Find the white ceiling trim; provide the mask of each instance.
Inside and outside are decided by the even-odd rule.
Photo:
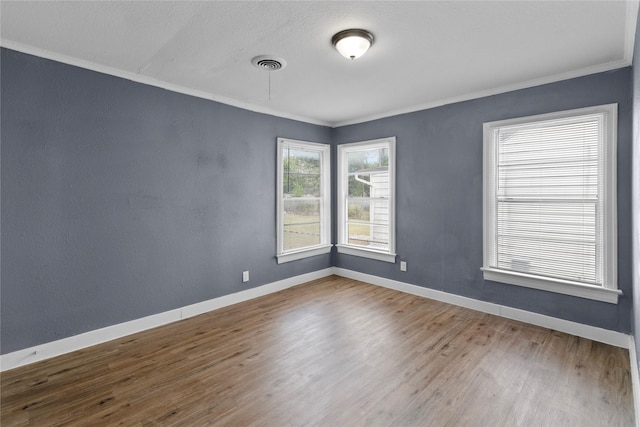
[[[27,45],[4,38],[0,40],[0,46],[12,50],[77,67],[160,88],[174,92],[196,97],[255,112],[308,123],[313,124],[332,127],[333,123],[318,120],[311,118],[288,113],[241,101],[235,99],[217,95],[203,91],[189,88],[179,85],[155,79],[144,75],[138,74],[76,58],[54,52],[48,50]]]
[[[631,61],[624,59],[568,72],[533,80],[526,81],[462,95],[418,105],[386,112],[382,114],[366,116],[357,119],[332,123],[332,127],[337,127],[361,123],[393,116],[425,110],[446,105],[485,97],[557,82],[570,79],[631,66]]]

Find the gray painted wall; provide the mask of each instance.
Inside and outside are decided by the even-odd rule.
[[[2,205],[0,336],[2,354],[194,303],[333,265],[628,333],[631,326],[631,159],[631,69],[625,69],[336,129],[322,127],[246,111],[3,49],[1,65],[1,175]],[[620,286],[625,293],[618,306],[484,281],[479,270],[482,259],[482,122],[611,102],[619,102],[619,247]],[[337,144],[397,135],[398,187],[398,254],[410,265],[408,273],[400,273],[399,266],[335,253],[280,265],[275,263],[275,183],[276,137],[282,137]],[[251,283],[241,284],[241,270],[251,270]]]
[[[632,257],[633,261],[633,288],[634,292],[633,299],[633,331],[636,347],[636,354],[640,354],[640,338],[638,335],[640,332],[640,11],[639,9],[635,37],[633,64],[633,157],[632,211],[633,229],[632,233],[633,243]]]
[[[394,264],[374,261],[344,254],[336,254],[336,266],[481,300],[513,307],[617,331],[630,332],[631,296],[631,107],[631,68],[614,71],[440,107],[335,129],[332,137],[334,145],[389,136],[397,136],[397,257],[408,262],[408,272],[400,272],[399,263]],[[619,287],[625,294],[616,305],[483,280],[480,268],[482,264],[482,126],[484,122],[602,104],[619,103],[618,150],[618,225]]]
[[[275,233],[276,137],[330,143],[330,129],[244,110],[3,49],[1,60],[1,231],[1,354],[153,314],[331,266],[330,254],[277,266]],[[250,270],[251,282],[242,284],[241,271]]]

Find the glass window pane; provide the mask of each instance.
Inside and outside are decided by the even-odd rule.
[[[370,200],[366,199],[348,199],[348,221],[353,222],[363,222],[368,224],[370,220]]]
[[[354,151],[347,152],[348,170],[349,173],[369,171],[373,169],[388,169],[389,159],[388,147],[381,147],[377,148]]]
[[[284,148],[283,156],[284,170],[293,173],[320,174],[321,153],[316,151],[308,151],[291,148]]]
[[[370,181],[368,175],[366,178],[356,175],[352,175],[348,177],[348,197],[370,197],[371,189]]]
[[[283,234],[283,250],[286,251],[321,244],[320,200],[301,200],[289,199],[284,201]]]
[[[390,224],[389,199],[373,199],[370,203],[370,222],[374,225],[383,225],[387,226]]]
[[[364,246],[368,246],[371,240],[371,226],[367,223],[351,223],[350,221],[347,225],[348,229],[348,244]]]
[[[283,192],[285,197],[320,197],[320,175],[290,174],[285,172],[283,182]]]
[[[373,249],[388,250],[389,238],[389,227],[387,226],[373,225],[369,223],[357,222],[348,222],[347,226],[348,230],[348,244],[367,247]]]
[[[348,197],[355,197],[390,198],[390,177],[388,169],[385,168],[381,170],[371,170],[362,174],[352,174],[348,176]]]
[[[389,226],[374,225],[370,228],[372,229],[370,247],[374,249],[388,250],[389,236]]]
[[[373,225],[390,225],[389,210],[389,199],[383,199],[351,198],[347,200],[348,207],[347,218],[349,222],[360,222]]]
[[[320,197],[321,193],[320,184],[321,153],[286,147],[283,150],[283,192],[286,197]]]

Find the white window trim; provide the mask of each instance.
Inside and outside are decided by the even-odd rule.
[[[604,105],[484,123],[483,164],[483,262],[482,268],[484,279],[504,283],[538,289],[616,304],[622,292],[617,287],[617,171],[616,163],[617,148],[617,104]],[[492,268],[489,263],[492,244],[490,240],[495,234],[495,209],[489,209],[490,205],[495,202],[495,161],[496,157],[494,136],[494,129],[504,126],[583,115],[605,113],[604,128],[605,146],[602,152],[604,169],[604,182],[602,198],[604,205],[604,231],[603,250],[604,287],[565,280],[561,280]]]
[[[338,242],[336,246],[338,253],[342,253],[392,263],[396,263],[396,175],[396,137],[388,137],[379,139],[338,145],[338,174],[337,197],[338,211],[337,215],[338,225]],[[345,202],[348,188],[347,182],[344,178],[347,171],[346,152],[364,147],[384,147],[389,149],[389,161],[390,183],[391,193],[389,199],[390,212],[389,247],[388,251],[376,250],[348,244],[347,233],[345,225],[347,216],[347,207]]]
[[[493,281],[558,293],[611,303],[617,304],[618,298],[622,293],[620,290],[607,288],[598,286],[558,279],[548,278],[543,278],[533,275],[483,267],[482,268],[484,279]]]
[[[329,253],[331,249],[331,202],[330,145],[283,138],[277,138],[277,243],[277,263],[280,264],[313,256]],[[321,156],[321,213],[321,244],[287,251],[283,251],[284,239],[284,220],[283,216],[284,204],[283,184],[284,180],[283,171],[283,150],[284,146],[319,152]]]

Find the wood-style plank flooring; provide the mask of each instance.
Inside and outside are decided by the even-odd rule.
[[[216,311],[2,373],[1,380],[1,426],[105,425],[260,426],[632,426],[634,421],[629,356],[624,349],[343,278],[329,277]]]

